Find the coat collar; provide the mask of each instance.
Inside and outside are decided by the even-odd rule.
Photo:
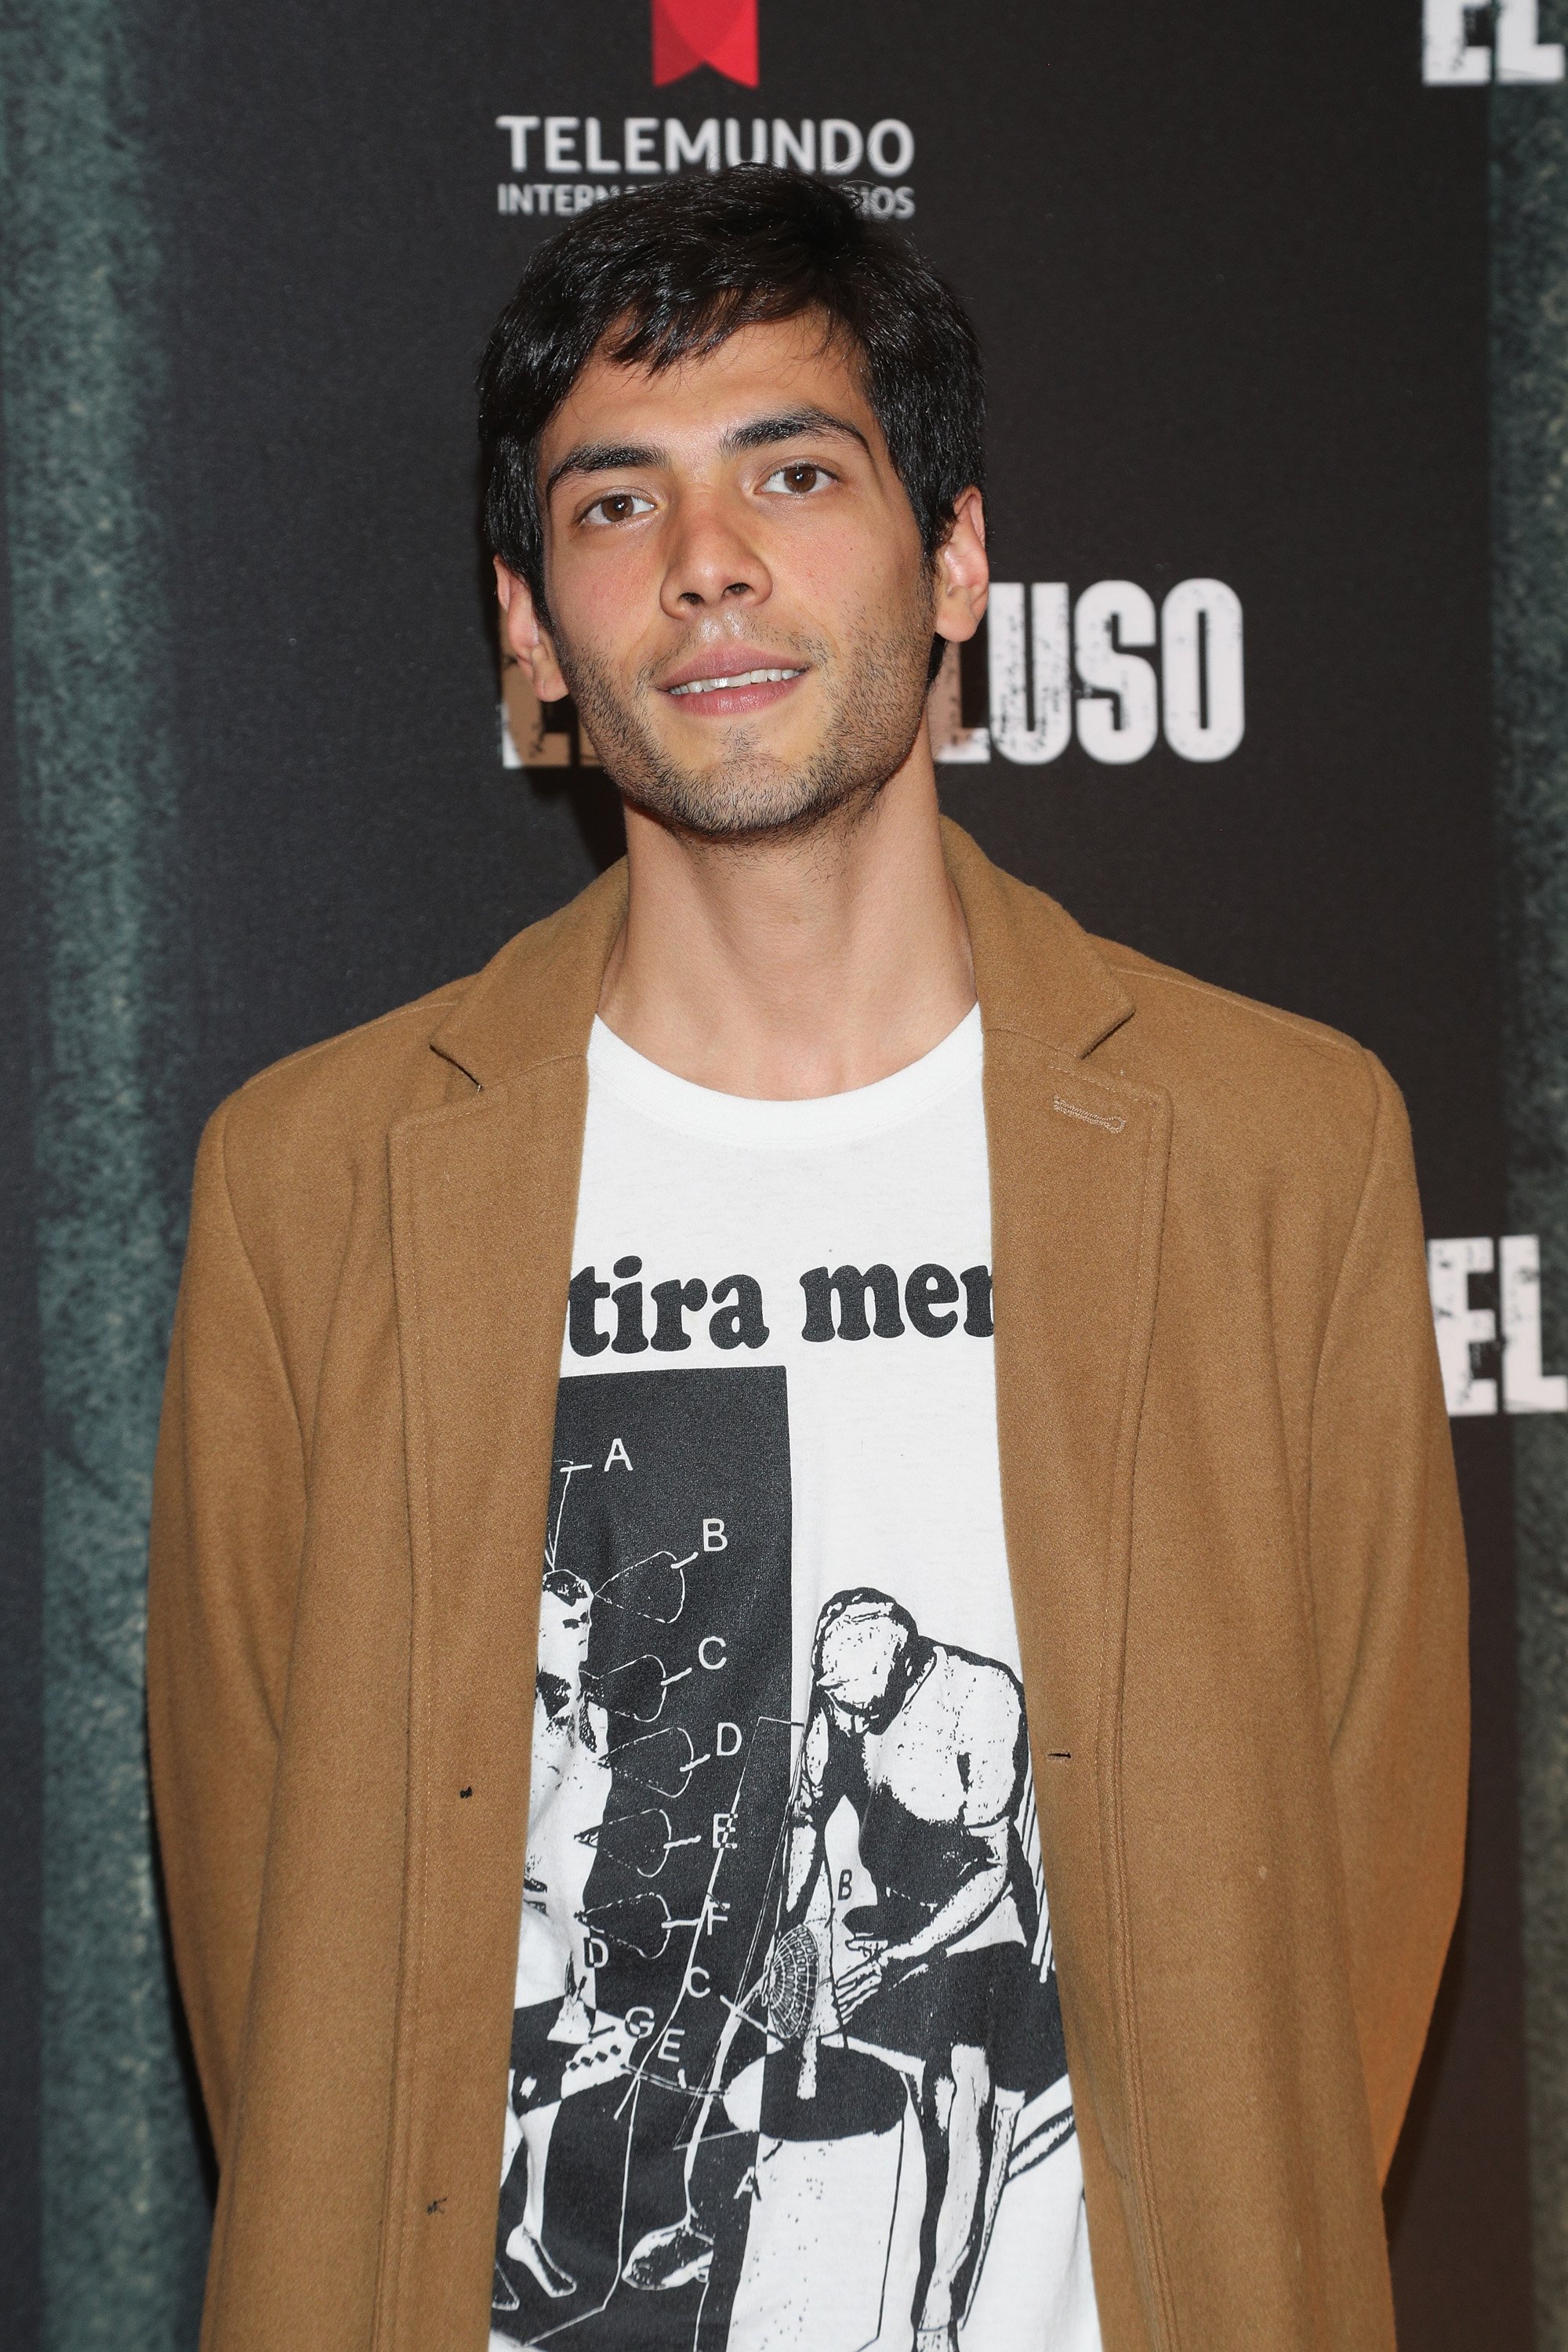
[[[943,853],[968,925],[984,1029],[1018,1034],[1072,1060],[1082,1059],[1131,1015],[1132,1002],[1080,928],[1052,898],[999,870],[960,826],[943,819]],[[493,1088],[547,1062],[585,1053],[606,961],[625,918],[627,871],[623,858],[563,910],[512,939],[481,972],[431,1039],[434,1049],[485,1089]]]
[[[487,1092],[556,1059],[584,1055],[609,955],[626,917],[627,868],[623,857],[559,912],[517,935],[483,969],[432,1036],[432,1047]]]
[[[1132,1015],[1133,1003],[1079,925],[1051,898],[1008,875],[991,862],[962,827],[943,820],[943,852],[968,927],[984,1030],[1015,1034],[1073,1060],[1084,1058]]]

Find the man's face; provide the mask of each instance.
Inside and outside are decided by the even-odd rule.
[[[942,586],[924,559],[917,523],[850,356],[811,318],[740,330],[714,352],[657,374],[595,356],[545,432],[539,460],[551,627],[541,640],[525,591],[501,575],[511,640],[545,698],[570,690],[599,754],[628,800],[701,836],[722,839],[801,829],[873,795],[907,759],[923,718],[930,648]]]
[[[880,1612],[849,1612],[831,1624],[823,1637],[817,1685],[830,1710],[847,1730],[883,1729],[895,1710],[894,1691],[908,1644],[908,1633],[897,1620]]]

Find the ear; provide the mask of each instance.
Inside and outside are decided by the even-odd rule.
[[[552,639],[540,621],[532,594],[526,583],[497,557],[494,565],[503,637],[510,651],[527,674],[537,698],[543,703],[563,698],[569,690],[556,657]]]
[[[979,490],[972,486],[962,492],[955,502],[952,524],[935,562],[937,597],[933,625],[935,633],[955,643],[973,638],[985,612],[989,588],[989,572],[985,545],[984,504]]]

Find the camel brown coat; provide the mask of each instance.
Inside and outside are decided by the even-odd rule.
[[[1107,2352],[1387,2352],[1394,2330],[1379,2190],[1411,2086],[1459,1892],[1467,1764],[1466,1583],[1405,1116],[1387,1075],[1356,1045],[1096,941],[949,826],[946,851],[970,929],[984,1027],[1003,1496],[1097,2289]],[[148,1689],[156,1801],[177,1963],[222,2172],[203,2343],[206,2352],[481,2352],[486,2343],[523,1860],[541,1562],[593,1013],[626,893],[619,868],[464,982],[263,1073],[218,1110],[202,1143],[157,1470]]]

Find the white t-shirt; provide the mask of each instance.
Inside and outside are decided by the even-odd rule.
[[[863,1090],[799,1102],[728,1097],[675,1078],[596,1024],[555,1439],[532,1738],[532,1787],[492,2318],[494,2348],[562,2342],[606,2352],[1092,2352],[1100,2345],[1002,1528],[994,1399],[982,1035],[977,1011],[920,1062]]]

